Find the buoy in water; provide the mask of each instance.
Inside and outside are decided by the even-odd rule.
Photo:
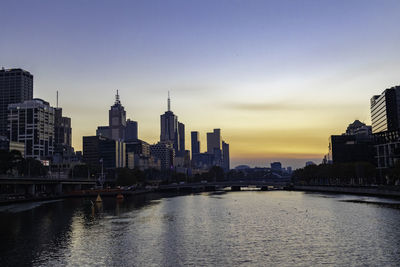
[[[123,200],[124,198],[124,196],[120,193],[119,193],[116,198],[119,200]]]
[[[100,195],[99,193],[96,199],[97,204],[98,203],[103,201],[102,200],[100,196]]]

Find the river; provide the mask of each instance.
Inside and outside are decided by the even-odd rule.
[[[44,266],[221,266],[313,266],[317,265],[354,266],[394,266],[400,263],[400,200],[348,195],[278,191],[259,192],[255,191],[237,192],[219,192],[172,196],[149,194],[130,197],[119,203],[115,198],[104,198],[103,204],[92,206],[90,199],[70,199],[37,203],[29,203],[0,206],[0,266],[19,266],[23,265]]]

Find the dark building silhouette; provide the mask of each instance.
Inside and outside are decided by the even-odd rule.
[[[114,140],[101,136],[83,136],[83,161],[87,164],[99,167],[103,164],[105,170],[118,168],[126,166],[126,158],[125,143],[120,141]]]
[[[371,98],[371,113],[372,129],[372,133],[376,133],[381,132],[398,130],[400,127],[400,86],[396,86],[391,88],[387,89],[380,95],[376,95]]]
[[[117,89],[114,105],[111,106],[109,112],[109,126],[98,126],[96,131],[96,135],[105,137],[110,139],[117,140],[128,140],[130,141],[138,139],[138,126],[137,122],[130,119],[126,120],[126,112],[124,108],[121,103],[119,94]]]
[[[10,104],[21,103],[27,100],[33,100],[33,75],[27,71],[20,69],[1,69],[0,72],[0,136],[8,136],[7,130],[8,124],[7,120],[8,118],[8,105]]]
[[[358,135],[371,136],[372,134],[372,127],[367,125],[363,123],[358,120],[355,120],[353,123],[349,124],[349,125],[346,130],[346,135]]]
[[[194,154],[196,154],[200,153],[200,148],[199,133],[196,131],[192,131],[191,134],[191,142],[192,158]]]
[[[178,128],[179,146],[179,156],[183,156],[185,153],[185,125],[183,123],[179,122],[178,123]]]
[[[229,148],[229,144],[223,141],[222,142],[222,153],[223,163],[222,168],[223,166],[224,171],[229,171],[230,169],[230,161]]]
[[[62,108],[55,108],[54,119],[54,148],[53,163],[61,163],[65,161],[69,162],[74,155],[74,152],[72,146],[72,135],[71,118],[62,116]]]
[[[363,162],[369,162],[373,164],[375,163],[374,156],[374,139],[370,137],[366,137],[354,135],[332,135],[330,138],[330,156],[333,163],[340,163]]]
[[[160,142],[171,142],[176,153],[179,152],[180,147],[179,144],[178,118],[171,110],[169,94],[168,95],[168,109],[164,114],[160,116]]]
[[[111,139],[116,140],[124,140],[125,138],[126,116],[126,112],[124,108],[121,104],[118,92],[118,90],[117,89],[116,99],[114,105],[110,107],[109,114],[109,124],[110,134]]]
[[[213,166],[217,166],[222,167],[227,172],[230,168],[229,144],[222,141],[222,150],[221,147],[221,129],[214,129],[213,132],[207,133],[207,153],[200,153],[200,143],[198,139],[198,132],[191,132],[192,152],[192,164],[193,168],[207,170]]]
[[[133,121],[129,119],[126,122],[125,136],[125,140],[127,141],[131,141],[139,139],[138,138],[138,125],[136,121]]]
[[[211,132],[207,133],[207,153],[213,154],[215,150],[221,150],[221,133],[220,129],[214,129],[213,132]]]
[[[384,169],[392,167],[396,161],[400,160],[400,86],[394,86],[394,87],[384,90],[381,95],[376,95],[371,98],[371,112],[372,130],[374,137],[375,147],[374,145],[375,159],[375,163],[378,169],[384,171],[380,173],[383,177],[385,173]]]
[[[277,173],[281,173],[282,171],[282,166],[281,162],[274,162],[270,164],[271,168],[272,171]]]

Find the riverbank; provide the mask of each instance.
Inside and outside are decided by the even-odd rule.
[[[133,190],[117,190],[113,189],[111,190],[82,190],[64,194],[56,195],[41,196],[29,197],[20,198],[16,196],[15,198],[7,199],[0,200],[0,205],[5,205],[18,203],[33,202],[38,202],[43,201],[63,199],[70,198],[84,198],[91,197],[95,198],[99,193],[101,197],[115,197],[119,194],[126,196],[134,195],[138,195],[153,192],[155,191],[151,189],[142,189],[131,191]]]
[[[316,186],[312,185],[304,186],[296,185],[292,187],[291,186],[290,190],[300,191],[323,192],[335,193],[348,194],[363,195],[372,196],[387,197],[391,197],[400,198],[400,187],[395,188],[379,187],[363,187],[341,186]]]

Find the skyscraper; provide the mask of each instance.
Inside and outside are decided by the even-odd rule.
[[[62,116],[62,108],[54,108],[55,113],[54,118],[54,154],[53,161],[56,161],[58,164],[64,160],[68,160],[73,154],[72,141],[72,137],[71,118]]]
[[[193,155],[196,154],[200,153],[200,149],[199,134],[197,131],[192,131],[191,134],[191,143],[192,157],[193,159]]]
[[[138,136],[138,126],[137,122],[130,119],[126,120],[126,112],[124,108],[121,104],[119,94],[117,89],[117,93],[115,97],[115,101],[114,105],[110,107],[109,114],[109,126],[98,126],[96,133],[97,136],[102,136],[110,139],[117,140],[123,140],[121,141],[127,140],[131,141],[132,140],[137,140]]]
[[[183,156],[185,152],[185,125],[183,123],[179,122],[178,123],[178,127],[179,145],[179,152],[180,156]]]
[[[125,139],[126,141],[130,141],[137,140],[138,138],[138,125],[136,121],[133,121],[129,119],[126,122]]]
[[[207,133],[207,153],[214,154],[216,149],[219,150],[221,150],[221,133],[220,129],[214,129],[213,132]]]
[[[117,92],[116,97],[114,105],[110,107],[109,114],[109,124],[111,139],[116,140],[124,140],[125,138],[126,117],[126,113],[123,106],[121,104],[118,92],[118,89]]]
[[[160,137],[160,141],[163,142],[171,142],[176,153],[177,152],[179,151],[179,141],[178,122],[178,118],[171,110],[169,92],[168,94],[168,109],[164,114],[160,116],[160,121],[161,125],[160,130],[161,130]]]
[[[224,171],[229,171],[230,169],[230,161],[229,148],[229,144],[223,141],[222,142],[222,150],[223,166]]]
[[[20,69],[1,69],[0,72],[0,136],[8,136],[7,132],[8,104],[21,103],[27,100],[32,100],[33,96],[33,75],[27,71]]]
[[[376,95],[371,98],[371,113],[372,129],[372,133],[376,133],[388,131],[394,131],[400,129],[400,86],[396,86],[391,88],[387,89],[380,95]]]
[[[54,116],[55,112],[53,107],[50,107],[49,103],[40,99],[26,100],[22,103],[10,104],[8,108],[9,110],[8,116],[9,124],[10,141],[17,142],[25,143],[25,156],[38,159],[47,159],[53,154],[54,132]]]

